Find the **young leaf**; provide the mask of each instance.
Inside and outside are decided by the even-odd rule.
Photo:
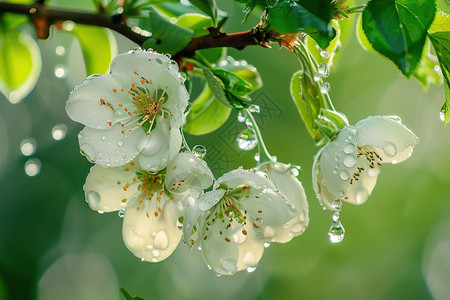
[[[432,60],[428,57],[430,48],[430,43],[427,41],[425,45],[423,54],[418,66],[413,76],[419,81],[425,91],[427,91],[430,85],[433,84],[437,85],[441,84],[441,78],[435,70],[436,62]]]
[[[225,123],[228,118],[231,111],[230,107],[224,105],[215,98],[210,88],[206,85],[202,92],[192,103],[192,108],[188,115],[186,125],[182,128],[188,133],[194,135],[199,135],[206,134],[215,130]]]
[[[404,0],[371,0],[363,11],[362,18],[362,27],[367,38],[375,50],[384,55],[397,65],[401,72],[408,78],[413,74],[421,58],[427,31],[433,20],[435,12],[435,5],[434,0],[420,0],[416,1]]]
[[[80,44],[86,68],[87,74],[106,73],[109,67],[111,61],[117,54],[117,44],[114,36],[108,29],[92,26],[77,24],[70,32],[77,38]]]
[[[315,120],[317,120],[321,108],[320,103],[320,98],[315,93],[316,90],[313,86],[312,79],[310,78],[300,70],[294,74],[291,80],[290,87],[291,95],[308,130],[310,134],[317,143],[323,138],[322,133],[318,130],[316,128]]]
[[[134,297],[126,290],[123,288],[119,288],[120,291],[125,298],[127,300],[146,300],[143,298],[138,296]]]
[[[144,20],[139,23],[140,27],[151,32],[152,36],[143,44],[143,48],[151,48],[161,53],[175,54],[187,46],[193,37],[193,31],[184,27],[172,23],[158,14],[153,8],[149,8],[149,18]]]
[[[5,32],[0,29],[0,90],[11,103],[16,103],[22,100],[33,88],[36,84],[41,71],[41,58],[39,48],[34,39],[25,31],[20,32],[15,30]]]
[[[180,16],[177,20],[176,24],[183,27],[193,30],[193,37],[196,37],[209,34],[209,32],[206,28],[211,26],[213,25],[212,21],[210,17],[207,17],[201,14],[197,14],[189,13],[188,14],[184,14]]]
[[[209,16],[210,16],[213,22],[214,26],[216,25],[216,21],[218,16],[218,8],[216,4],[215,0],[191,0],[190,2],[195,6],[201,10],[203,12]]]
[[[240,77],[233,73],[229,71],[223,69],[215,68],[210,68],[213,74],[219,78],[224,84],[227,90],[231,93],[237,95],[244,96],[248,94],[253,91],[252,89],[252,85]]]
[[[305,0],[301,1],[281,1],[269,8],[269,18],[275,30],[281,33],[296,33],[301,31],[306,33],[312,37],[319,45],[323,49],[328,48],[330,41],[335,37],[335,31],[329,22],[331,21],[332,13],[332,8],[331,1],[327,0]]]
[[[326,49],[329,55],[322,55],[321,50],[316,47],[317,43],[310,37],[307,37],[306,41],[306,45],[311,54],[313,55],[317,62],[325,62],[330,69],[333,64],[333,61],[337,52],[341,46],[340,36],[341,34],[340,26],[337,20],[332,20],[331,23],[333,27],[336,31],[335,37],[331,40],[329,45]]]

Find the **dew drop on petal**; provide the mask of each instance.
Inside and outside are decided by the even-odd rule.
[[[168,236],[166,232],[162,230],[158,232],[154,239],[154,246],[159,249],[163,250],[167,248],[169,243]]]
[[[275,233],[274,229],[270,226],[266,226],[264,229],[264,238],[266,239],[270,239],[274,237]]]
[[[31,177],[38,175],[41,169],[41,163],[39,159],[35,158],[30,158],[32,159],[27,160],[24,167],[25,171],[26,174]]]
[[[56,124],[52,129],[52,136],[54,140],[61,140],[65,138],[67,131],[67,126],[64,124]]]
[[[118,211],[118,215],[121,219],[122,218],[125,216],[125,208],[123,208]]]
[[[397,154],[397,150],[395,145],[393,143],[389,142],[384,146],[383,150],[386,155],[386,156],[391,157],[395,156]]]
[[[299,172],[300,173],[298,168],[296,167],[294,167],[290,169],[292,173],[295,177],[299,176]]]
[[[352,155],[346,155],[343,160],[343,163],[345,166],[350,168],[355,166],[357,161],[356,162],[356,158]]]
[[[345,235],[345,230],[340,221],[339,217],[339,213],[335,212],[337,213],[333,213],[332,219],[333,218],[328,234],[329,240],[333,243],[338,243],[342,241],[344,239]]]
[[[248,273],[251,273],[255,271],[256,269],[256,267],[248,267],[247,270]]]
[[[293,225],[292,225],[290,229],[291,232],[295,234],[299,234],[302,233],[305,229],[305,228],[301,223],[297,223]]]
[[[356,147],[354,144],[346,144],[343,149],[344,153],[349,154],[351,154],[353,151],[354,153],[354,151]]]
[[[121,140],[119,140],[118,142],[117,140],[117,145],[118,147],[122,147],[124,144],[125,143]]]
[[[30,137],[22,140],[22,141],[20,144],[20,149],[21,153],[25,156],[29,156],[35,153],[36,149],[37,142],[35,138]]]
[[[157,257],[161,254],[160,253],[158,250],[153,250],[152,252],[152,256]]]
[[[101,210],[96,211],[100,214],[104,214],[104,212],[105,211]]]
[[[270,246],[270,243],[264,243],[264,247],[266,248]]]
[[[244,255],[243,259],[243,263],[248,267],[254,267],[257,265],[258,261],[257,257],[253,252],[249,250]]]
[[[238,146],[241,149],[246,151],[251,150],[255,148],[257,144],[257,141],[256,136],[253,131],[249,129],[245,129],[245,130],[241,132],[238,136],[237,140]]]
[[[342,171],[341,171],[339,175],[342,180],[348,180],[350,177],[350,175],[348,171],[344,170]]]
[[[197,157],[201,159],[202,159],[206,156],[207,150],[203,145],[195,145],[192,149],[192,153]]]
[[[99,193],[95,191],[90,191],[86,193],[86,201],[89,205],[91,208],[95,209],[99,204],[101,200],[101,197]]]
[[[237,272],[237,262],[235,260],[231,259],[226,259],[222,261],[222,266],[228,273],[233,274]]]
[[[332,205],[331,205],[334,210],[339,211],[342,209],[342,200],[338,199],[334,200],[336,201],[333,201]],[[341,196],[343,197],[346,195]]]

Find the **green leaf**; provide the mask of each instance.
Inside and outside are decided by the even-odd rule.
[[[228,57],[228,58],[220,63],[220,67],[233,73],[241,78],[251,85],[251,90],[254,91],[261,88],[263,84],[260,74],[254,66],[250,65],[244,60],[238,61],[234,60],[232,57]],[[224,61],[227,64],[223,64]]]
[[[447,0],[436,0],[436,7],[437,12],[443,12],[448,15],[449,13],[450,15],[450,2]]]
[[[441,78],[435,70],[437,63],[428,57],[430,48],[430,43],[427,41],[425,45],[423,54],[418,66],[413,76],[419,81],[425,91],[427,91],[430,85],[433,84],[437,85],[441,84]]]
[[[360,15],[359,17],[358,15],[356,26],[356,34],[357,40],[362,48],[366,51],[370,52],[374,52],[376,51],[372,46],[366,36],[362,27],[362,15]]]
[[[189,13],[188,14],[184,14],[180,16],[175,24],[189,29],[193,31],[193,37],[196,37],[209,34],[209,31],[205,28],[212,26],[213,24],[211,18],[201,14],[197,14]]]
[[[450,31],[439,31],[428,35],[428,36],[434,48],[439,61],[440,67],[443,75],[445,87],[445,102],[441,109],[441,118],[445,126],[449,122],[450,118],[450,54]]]
[[[323,137],[322,133],[318,130],[316,128],[315,120],[317,120],[320,112],[321,104],[320,106],[321,101],[320,97],[316,93],[316,89],[312,80],[307,74],[304,74],[302,69],[294,74],[291,80],[290,87],[291,95],[305,124],[308,131],[315,141],[319,142]]]
[[[223,69],[215,68],[210,68],[213,74],[219,78],[223,83],[227,91],[235,95],[244,96],[248,94],[253,91],[252,89],[252,85],[240,77],[233,73],[229,71]]]
[[[77,38],[80,44],[86,68],[87,74],[104,73],[108,71],[111,60],[117,55],[117,44],[114,36],[109,29],[92,26],[77,24],[70,32]],[[99,45],[94,48],[93,45]]]
[[[435,32],[442,31],[450,31],[450,17],[448,14],[442,13],[436,13],[434,20],[428,31],[430,34]]]
[[[362,27],[367,38],[372,45],[374,49],[394,62],[403,74],[409,78],[414,72],[421,58],[427,31],[433,20],[435,13],[435,5],[434,0],[371,0],[363,11],[362,16]]]
[[[213,48],[198,50],[196,52],[197,55],[200,55],[205,59],[211,64],[215,64],[217,63],[226,57],[227,52],[227,48],[223,47],[219,47],[217,48]]]
[[[306,41],[306,45],[309,51],[314,57],[318,63],[323,62],[327,64],[329,68],[333,65],[333,61],[335,57],[336,53],[339,49],[341,45],[340,38],[341,33],[339,24],[337,20],[332,20],[331,24],[336,31],[335,37],[331,40],[329,46],[325,49],[329,54],[328,56],[324,57],[320,54],[321,50],[316,47],[317,43],[313,39],[312,37],[307,37]]]
[[[127,291],[123,288],[119,288],[120,291],[125,298],[127,300],[145,300],[144,298],[136,296],[137,297],[134,297]]]
[[[331,1],[327,0],[304,0],[302,1],[278,2],[275,6],[269,7],[269,18],[275,30],[281,33],[291,33],[304,32],[311,36],[319,45],[323,49],[328,48],[330,41],[335,37],[335,31],[329,22],[331,21],[332,13],[332,8]]]
[[[216,21],[218,16],[218,8],[216,4],[215,0],[190,0],[191,4],[192,4],[198,8],[207,15],[210,16],[213,22],[214,26],[216,25]]]
[[[17,103],[27,96],[37,83],[41,70],[42,63],[39,48],[35,40],[25,31],[4,31],[0,27],[0,90],[10,102]]]
[[[192,108],[188,115],[186,125],[182,128],[188,133],[194,135],[199,135],[206,134],[215,130],[225,123],[228,118],[231,111],[230,107],[226,106],[216,99],[211,90],[208,86],[206,86],[202,92],[192,103]]]
[[[152,33],[152,36],[141,46],[144,48],[151,48],[161,53],[176,54],[188,45],[193,36],[193,31],[184,27],[174,24],[162,17],[153,9],[149,7],[149,18],[144,20],[139,23],[140,27]]]

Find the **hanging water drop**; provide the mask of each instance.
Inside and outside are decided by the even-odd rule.
[[[321,84],[320,89],[321,93],[326,94],[324,93],[328,93],[330,88],[330,84],[327,82],[323,82],[325,83]]]
[[[250,108],[248,108],[251,113],[260,113],[260,107],[257,105],[253,104],[248,107]]]
[[[101,197],[99,193],[95,191],[90,191],[86,193],[86,201],[92,209],[96,209],[96,208],[100,203],[101,201]],[[100,214],[100,211],[99,212]]]
[[[29,156],[35,153],[36,149],[37,142],[35,138],[30,137],[28,138],[23,139],[20,145],[20,149],[21,153],[25,156]]]
[[[257,152],[254,156],[255,161],[258,162],[260,161],[260,154],[258,153]]]
[[[321,81],[322,77],[319,73],[315,73],[313,77],[314,81],[318,81],[317,82]]]
[[[325,78],[329,76],[329,70],[327,64],[322,62],[323,63],[320,63],[318,70],[318,72],[321,76]]]
[[[67,131],[67,126],[64,124],[56,124],[52,129],[52,136],[54,140],[61,140],[65,138]]]
[[[195,145],[192,149],[193,154],[197,157],[201,159],[202,159],[206,156],[207,150],[203,145]]]
[[[300,172],[300,166],[294,166],[290,169],[291,171],[291,172],[295,177],[299,176]]]
[[[38,175],[41,169],[41,163],[39,159],[35,158],[30,158],[32,159],[27,160],[25,164],[25,172],[28,176],[32,177]]]
[[[329,230],[328,234],[329,240],[333,243],[338,243],[342,241],[344,239],[345,235],[345,230],[340,221],[339,214],[339,212],[335,212],[332,216],[332,223]]]
[[[246,129],[239,134],[237,139],[238,147],[243,150],[247,151],[251,150],[255,148],[257,144],[257,141],[256,136],[253,131],[249,129]]]
[[[321,50],[320,52],[320,56],[326,59],[327,58],[329,58],[330,54],[327,50]]]
[[[385,154],[389,157],[393,157],[397,154],[397,150],[395,145],[393,143],[389,142],[383,148]]]
[[[339,211],[342,209],[342,200],[340,199],[335,199],[337,200],[333,201],[332,205],[331,205],[334,210]],[[341,190],[340,195],[342,197],[344,197],[345,195]],[[342,193],[342,196],[341,195]]]
[[[264,243],[264,247],[266,248],[270,246],[270,243]]]
[[[248,273],[254,272],[256,269],[256,267],[248,267],[247,270]]]
[[[121,219],[122,218],[125,216],[125,208],[123,208],[118,211],[118,215]]]

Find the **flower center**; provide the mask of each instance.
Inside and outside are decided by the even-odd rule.
[[[382,159],[380,155],[375,151],[374,150],[370,150],[364,147],[357,146],[357,156],[358,160],[361,157],[365,157],[369,166],[369,168],[374,169],[378,167],[382,166]],[[353,174],[350,180],[350,184],[353,184],[353,181],[358,181],[362,172],[366,170],[362,167],[357,167],[357,171]]]

